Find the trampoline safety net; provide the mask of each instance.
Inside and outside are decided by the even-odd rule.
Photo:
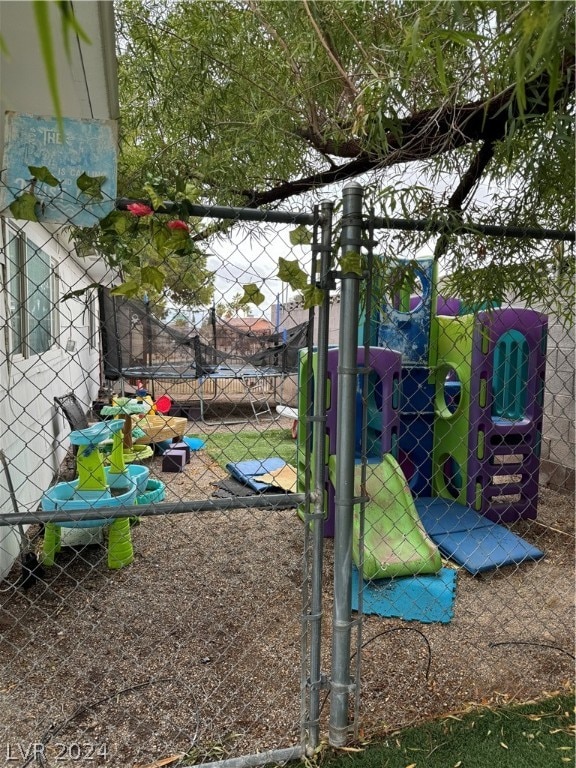
[[[102,343],[105,379],[112,382],[122,379],[152,379],[173,378],[194,379],[213,373],[220,368],[240,369],[246,367],[274,369],[281,374],[296,373],[298,364],[298,350],[307,344],[308,322],[272,334],[259,332],[256,322],[253,329],[238,329],[233,322],[217,316],[214,308],[210,308],[192,330],[181,331],[164,318],[165,309],[152,303],[112,295],[109,289],[102,288],[99,292]]]

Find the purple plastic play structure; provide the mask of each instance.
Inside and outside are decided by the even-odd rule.
[[[368,380],[368,398],[367,409],[368,435],[367,448],[368,460],[379,461],[385,453],[394,453],[399,431],[399,395],[401,371],[401,356],[398,352],[370,346],[367,361],[364,347],[357,350],[357,365],[367,370]],[[327,376],[330,396],[326,412],[326,429],[329,456],[335,456],[337,447],[337,440],[338,349],[329,349],[327,357]],[[324,525],[324,535],[331,538],[334,534],[334,487],[330,481],[326,467],[325,484],[328,500],[328,513]],[[363,420],[362,399],[363,375],[358,377],[358,387],[356,411],[357,437],[356,447],[357,459],[360,460],[360,428]]]
[[[473,339],[470,421],[469,428],[468,502],[484,515],[495,522],[508,522],[520,519],[535,519],[537,514],[537,506],[546,358],[547,317],[531,309],[504,309],[479,313]],[[506,375],[496,369],[514,365],[516,370]],[[485,385],[487,394],[483,404],[482,389]]]

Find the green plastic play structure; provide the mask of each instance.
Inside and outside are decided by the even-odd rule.
[[[354,496],[368,496],[364,509],[363,562],[360,557],[361,522],[360,505],[355,505],[354,512],[352,556],[355,565],[361,569],[366,580],[435,573],[441,569],[441,559],[438,549],[428,536],[423,528],[404,474],[393,454],[383,451],[378,427],[382,417],[380,409],[384,405],[376,395],[379,381],[375,370],[368,373],[368,458],[365,487],[362,488],[362,468],[358,457],[356,466]],[[307,469],[305,455],[306,417],[312,405],[304,383],[311,377],[317,379],[316,352],[309,356],[306,351],[300,351],[300,385],[298,393],[298,480],[302,490]],[[336,486],[336,456],[330,454],[329,439],[326,435],[324,461],[332,486]],[[326,405],[330,407],[333,395],[329,378],[326,382]],[[311,484],[314,484],[314,462],[310,463]],[[390,396],[394,400],[398,394],[393,387]],[[360,436],[358,430],[353,439],[359,442]],[[364,383],[360,373],[359,388]],[[357,409],[361,407],[357,393]],[[325,490],[325,507],[328,503]]]
[[[472,374],[472,345],[475,322],[475,315],[466,315],[458,317],[436,317],[435,322],[439,331],[437,339],[436,396],[435,409],[437,416],[434,426],[433,469],[432,483],[435,495],[453,499],[459,503],[466,505],[467,466],[469,453],[471,380]],[[455,409],[451,404],[449,390],[451,376],[457,377],[458,387],[458,405]],[[480,405],[484,405],[483,399],[487,399],[487,381],[482,381],[480,392]]]
[[[133,398],[116,398],[112,405],[104,406],[101,410],[101,416],[125,417],[122,439],[123,462],[140,461],[153,456],[153,448],[148,445],[135,445],[132,438],[142,437],[145,433],[137,427],[133,428],[131,416],[136,415],[142,416],[150,411],[151,407],[149,403],[141,399]],[[116,450],[116,462],[120,458]]]

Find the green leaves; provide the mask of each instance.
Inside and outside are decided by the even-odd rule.
[[[47,184],[52,187],[55,187],[62,183],[62,181],[57,179],[45,166],[38,167],[32,166],[28,166],[28,168],[33,177],[38,181]]]
[[[143,185],[143,189],[146,194],[150,199],[153,208],[156,210],[163,205],[163,200],[161,196],[156,191],[152,184],[147,183]]]
[[[50,18],[50,8],[51,4],[40,0],[33,0],[33,7],[37,32],[43,57],[47,80],[49,90],[60,131],[63,133],[63,124],[61,104],[57,80],[56,59],[52,36],[52,28]]]
[[[401,209],[404,217],[418,216],[413,197],[399,198],[406,183],[405,162],[411,162],[410,185],[426,189],[430,211],[442,206],[469,161],[469,148],[478,140],[468,128],[476,120],[482,124],[482,99],[488,104],[517,87],[518,104],[528,103],[523,119],[513,96],[495,104],[485,135],[509,113],[510,117],[489,172],[509,179],[523,177],[516,190],[528,219],[535,193],[550,201],[542,210],[547,226],[570,227],[571,219],[550,214],[565,199],[574,199],[572,181],[567,191],[565,168],[574,164],[557,140],[560,118],[571,118],[573,98],[570,75],[574,4],[555,0],[539,2],[428,0],[418,3],[308,3],[272,2],[243,4],[220,2],[171,3],[164,9],[141,0],[118,4],[119,26],[123,34],[120,62],[124,146],[120,161],[120,179],[150,181],[150,158],[154,158],[153,173],[182,199],[237,206],[260,200],[273,205],[363,173],[362,181],[377,197],[383,186],[392,189],[386,205],[388,215]],[[533,171],[532,152],[526,133],[547,147],[553,159],[545,189]],[[542,116],[530,112],[537,98],[544,99],[566,81],[567,97],[544,104]],[[310,234],[305,227],[297,227],[289,234],[292,247],[307,246]],[[496,200],[494,183],[482,187],[488,209]],[[544,84],[535,94],[532,78],[542,75]],[[461,110],[475,119],[454,120]],[[177,76],[178,99],[173,96]]]
[[[46,166],[28,166],[28,169],[33,178],[30,184],[31,190],[25,191],[20,195],[10,204],[9,208],[14,218],[38,222],[37,209],[40,205],[40,202],[32,190],[36,182],[44,183],[51,187],[55,187],[62,183],[49,170]]]
[[[61,16],[61,26],[66,54],[69,60],[71,54],[69,33],[71,31],[88,44],[92,44],[90,39],[76,19],[73,6],[71,0],[57,0],[56,4],[60,10]]]
[[[129,298],[138,295],[141,289],[141,284],[135,280],[127,281],[122,284],[111,289],[111,295],[120,295],[125,296]]]
[[[12,215],[15,219],[22,219],[37,222],[38,220],[36,208],[40,203],[34,194],[30,192],[24,192],[11,203],[9,207]]]
[[[41,48],[48,86],[55,114],[60,132],[64,135],[64,129],[60,97],[59,92],[55,49],[52,34],[52,26],[50,16],[50,7],[55,6],[60,14],[61,28],[65,52],[70,61],[71,54],[69,31],[71,31],[89,45],[90,40],[75,17],[73,3],[69,0],[57,0],[53,4],[42,0],[33,0],[32,4],[36,23],[36,30]],[[7,46],[0,35],[0,55],[8,55]]]
[[[103,200],[102,186],[106,180],[106,176],[98,176],[92,177],[84,172],[77,180],[76,183],[81,192],[85,194],[89,197],[96,200]]]
[[[157,291],[161,292],[164,286],[166,274],[161,269],[155,266],[147,266],[142,268],[141,273],[141,279],[143,284],[151,286]]]
[[[293,290],[302,294],[304,308],[307,309],[321,304],[325,295],[323,291],[315,285],[309,283],[308,276],[299,264],[297,260],[288,260],[280,257],[278,261],[279,267],[278,272],[278,276],[282,281],[287,283]]]
[[[568,45],[573,50],[573,32],[574,22],[573,5],[556,0],[551,0],[545,3],[527,3],[516,18],[511,30],[510,58],[516,77],[515,85],[517,102],[522,117],[528,105],[527,85],[529,80],[541,73],[546,73],[549,79],[550,113],[554,107],[554,96],[559,80],[559,76],[562,66],[562,55]]]
[[[360,253],[354,252],[348,252],[340,258],[340,268],[343,273],[354,273],[360,275],[362,275],[364,267],[363,263],[363,259]]]
[[[33,192],[35,185],[41,183],[53,188],[63,184],[64,180],[57,179],[46,166],[27,166],[32,178],[30,182],[30,189],[18,196],[9,206],[12,214],[15,218],[38,221],[37,212],[40,201]],[[89,198],[99,200],[103,200],[102,186],[106,180],[105,176],[92,177],[84,172],[76,179],[76,184],[79,190]],[[118,217],[114,217],[112,212],[105,220],[104,229],[119,223]],[[42,204],[50,205],[50,200]]]
[[[300,266],[298,260],[288,260],[280,257],[278,261],[278,276],[282,281],[287,283],[293,290],[298,291],[302,290],[308,285],[308,276]]]
[[[243,306],[250,303],[254,304],[257,306],[261,304],[265,300],[265,296],[261,292],[257,285],[253,283],[243,285],[243,295],[239,301],[239,304]]]
[[[189,234],[186,230],[180,229],[171,229],[168,239],[164,243],[165,250],[169,251],[173,251],[177,253],[187,248],[190,242]]]
[[[321,289],[313,285],[308,285],[302,290],[303,302],[303,306],[305,309],[309,309],[315,306],[318,306],[322,304],[325,294]]]
[[[111,232],[121,236],[126,232],[132,223],[126,213],[116,210],[112,210],[105,218],[100,221],[100,228],[104,231]]]
[[[292,246],[301,245],[308,245],[312,240],[312,235],[308,228],[303,225],[299,225],[296,229],[290,231],[289,236],[290,242]]]

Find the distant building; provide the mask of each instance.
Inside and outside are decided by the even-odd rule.
[[[211,316],[210,320],[204,323],[199,332],[200,342],[218,351],[218,355],[237,356],[244,359],[262,350],[268,342],[268,337],[276,331],[274,325],[264,317],[236,317],[227,318]]]
[[[219,351],[247,357],[261,350],[266,344],[266,338],[275,332],[274,324],[262,317],[233,317],[228,319],[216,318],[216,347]],[[209,343],[214,343],[210,338]]]

